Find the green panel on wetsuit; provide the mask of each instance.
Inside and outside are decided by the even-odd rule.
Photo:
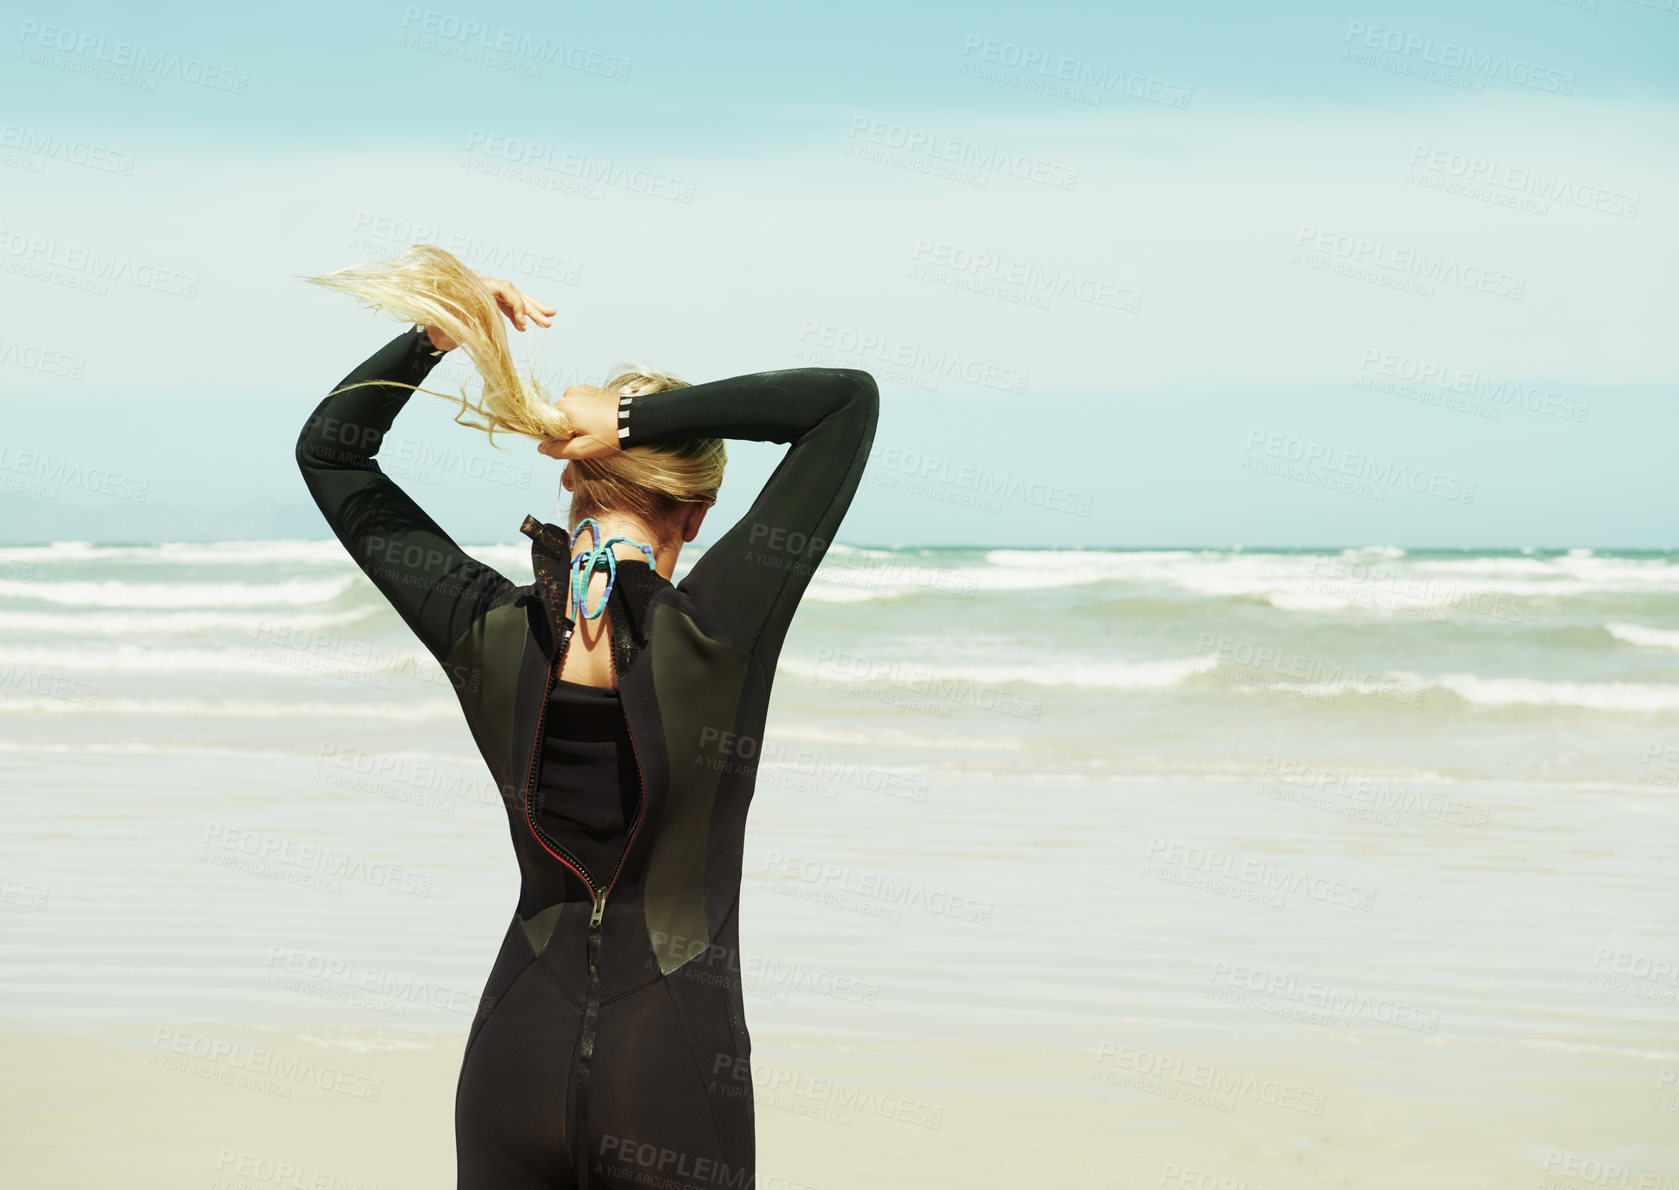
[[[512,736],[519,672],[528,629],[528,616],[525,607],[510,603],[492,609],[474,624],[453,644],[445,661],[447,672],[465,674],[478,680],[457,691],[469,724],[474,730],[504,803],[516,804],[518,793],[513,783],[516,758]]]
[[[750,660],[749,655],[705,636],[689,617],[667,603],[655,603],[652,612],[650,644],[655,691],[664,727],[669,778],[663,815],[649,859],[644,904],[646,925],[662,972],[667,975],[709,946],[710,936],[705,915],[705,879],[712,809],[720,774],[719,759],[726,757]]]
[[[520,926],[536,955],[540,955],[545,949],[552,935],[556,923],[565,906],[564,901],[550,906],[530,918],[519,918]]]

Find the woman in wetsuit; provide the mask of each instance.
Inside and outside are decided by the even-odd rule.
[[[497,307],[520,329],[555,313],[504,282],[482,278],[439,249],[419,246],[392,261],[312,278],[414,323],[377,351],[319,403],[296,443],[304,480],[339,540],[447,672],[474,738],[502,794],[521,877],[520,896],[467,1038],[456,1095],[457,1184],[463,1190],[651,1185],[750,1189],[754,1178],[753,1092],[737,939],[743,836],[778,653],[801,595],[856,492],[876,427],[879,392],[867,372],[816,367],[764,372],[690,386],[652,369],[629,370],[605,387],[571,386],[556,404],[515,372]],[[484,383],[479,401],[456,397],[482,428],[527,434],[565,467],[571,522],[563,528],[526,516],[536,582],[519,586],[465,552],[380,469],[375,456],[393,420],[445,351],[465,347]],[[720,483],[727,438],[790,444],[785,455],[743,518],[714,542],[678,585],[671,580],[681,544],[692,541]]]

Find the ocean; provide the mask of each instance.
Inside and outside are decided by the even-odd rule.
[[[1607,1055],[1673,1067],[1679,972],[1671,843],[1679,826],[1679,554],[1571,551],[835,548],[815,576],[780,659],[747,843],[741,920],[749,1021],[783,1034],[1003,1036],[1108,1050],[1126,1040],[1276,1050],[1300,1035]],[[12,1030],[55,1031],[163,1020],[465,1032],[517,894],[506,820],[444,675],[333,540],[127,545],[68,542],[0,549],[0,765],[8,795],[0,856],[0,1012]],[[531,581],[527,547],[468,547],[517,583]]]

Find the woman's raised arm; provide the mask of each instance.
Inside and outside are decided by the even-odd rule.
[[[420,385],[441,356],[423,327],[415,326],[394,338],[352,372],[316,408],[297,438],[296,458],[304,480],[323,515],[347,551],[441,664],[460,635],[514,585],[497,571],[469,556],[380,468],[375,458],[395,417],[413,393],[402,384]]]
[[[871,374],[853,369],[811,367],[758,373],[666,391],[630,396],[612,395],[617,419],[609,420],[606,391],[578,385],[579,401],[563,400],[580,440],[543,447],[543,452],[557,458],[594,457],[611,450],[679,438],[719,438],[788,443],[790,447],[744,516],[709,547],[679,586],[709,609],[729,644],[757,656],[767,669],[772,669],[798,603],[857,491],[877,426],[879,390]]]

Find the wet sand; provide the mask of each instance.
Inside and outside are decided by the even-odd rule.
[[[1679,1093],[1672,1063],[1614,1054],[1327,1036],[1290,1052],[1203,1052],[1143,1028],[1095,1048],[835,1036],[754,1038],[760,1188],[771,1190],[945,1186],[1176,1187],[1215,1190],[1340,1186],[1381,1188],[1670,1187],[1679,1175]],[[176,1023],[81,1034],[10,1035],[0,1041],[7,1184],[37,1190],[169,1190],[443,1188],[454,1186],[451,1114],[459,1037],[346,1030],[268,1030]]]

